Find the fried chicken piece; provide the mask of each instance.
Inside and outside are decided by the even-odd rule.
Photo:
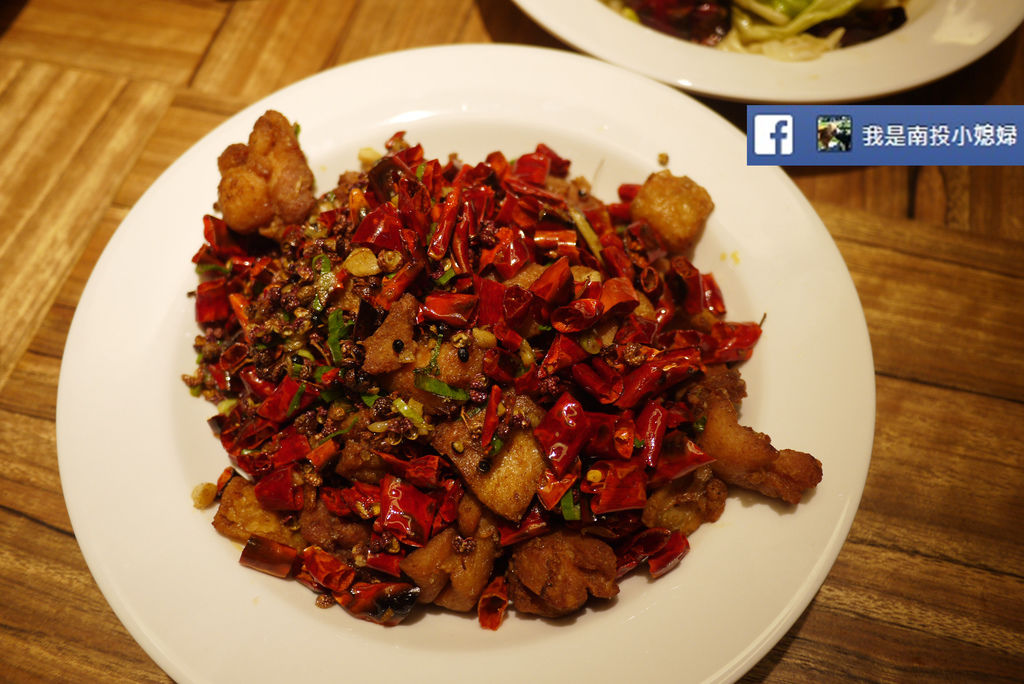
[[[466,484],[485,507],[510,521],[519,522],[533,499],[539,481],[545,468],[545,458],[530,429],[514,429],[496,454],[490,455],[482,449],[479,435],[483,420],[483,413],[438,424],[430,443],[457,468]],[[533,424],[538,424],[544,412],[526,396],[518,396],[512,410],[516,414],[521,414]],[[484,468],[479,467],[482,461],[486,464]]]
[[[253,535],[258,535],[300,550],[305,545],[301,535],[285,526],[281,517],[277,513],[265,510],[257,499],[253,483],[242,477],[233,477],[222,491],[220,504],[212,523],[215,529],[224,536],[244,544]]]
[[[313,487],[306,487],[304,494],[304,507],[299,516],[300,533],[307,543],[316,545],[330,552],[349,552],[358,545],[368,543],[370,538],[369,524],[344,520],[329,511]]]
[[[649,495],[642,514],[642,523],[648,527],[662,527],[680,532],[684,536],[689,536],[703,523],[717,521],[724,510],[728,492],[725,482],[714,477],[710,465],[700,466],[690,477],[682,477],[672,481],[656,490]]]
[[[491,576],[495,560],[500,554],[497,538],[497,529],[492,518],[471,493],[466,493],[460,502],[457,523],[436,535],[423,547],[412,552],[401,561],[401,568],[420,588],[419,602],[425,603],[431,602],[454,611],[466,612],[474,609]]]
[[[217,160],[221,178],[218,188],[218,205],[228,226],[239,233],[248,234],[257,230],[266,236],[276,238],[284,226],[305,221],[315,202],[313,191],[314,178],[304,154],[300,148],[292,124],[279,112],[269,110],[257,120],[246,144],[238,143],[228,146]]]
[[[560,530],[553,533],[530,539],[516,546],[512,554],[506,576],[509,588],[509,595],[517,611],[552,618],[568,615],[582,608],[590,596],[608,599],[613,597],[620,591],[615,581],[616,571],[616,557],[611,547],[601,540],[566,530]]]
[[[693,408],[699,420],[703,418],[705,426],[695,441],[708,455],[716,459],[711,465],[714,474],[727,483],[754,490],[768,496],[794,504],[799,503],[805,490],[816,487],[822,477],[821,461],[806,453],[787,449],[777,450],[772,444],[769,436],[739,424],[737,409],[728,389],[721,384],[721,377],[707,384],[698,383],[687,395],[687,400]]]
[[[415,358],[418,344],[414,341],[413,335],[419,304],[415,297],[409,294],[405,294],[393,304],[387,316],[375,332],[363,341],[365,352],[363,371],[372,374],[388,373],[397,370],[404,364]]]
[[[707,190],[687,176],[674,176],[668,169],[648,176],[631,204],[631,215],[634,221],[645,221],[660,235],[670,253],[684,254],[699,238],[708,217],[714,208],[714,204]]]

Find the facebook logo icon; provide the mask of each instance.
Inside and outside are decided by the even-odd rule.
[[[793,116],[789,114],[755,114],[754,119],[754,154],[759,155],[793,155]]]

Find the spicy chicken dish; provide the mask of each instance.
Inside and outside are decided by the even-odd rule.
[[[746,392],[738,366],[750,356],[762,332],[760,323],[730,321],[713,275],[700,272],[687,258],[715,205],[697,182],[663,170],[636,184],[622,183],[613,202],[598,200],[585,179],[570,175],[570,161],[543,143],[512,159],[497,151],[474,165],[456,156],[437,160],[396,132],[380,154],[360,153],[362,169],[341,174],[335,187],[319,195],[292,122],[270,110],[257,121],[247,142],[230,145],[219,158],[218,216],[203,217],[204,242],[194,256],[197,370],[183,378],[192,391],[218,407],[209,423],[231,461],[217,480],[192,492],[196,507],[216,506],[212,526],[243,546],[240,564],[306,585],[320,608],[339,605],[358,618],[393,626],[424,603],[476,614],[483,628],[497,629],[508,611],[557,619],[617,595],[619,579],[636,571],[663,576],[688,553],[690,534],[721,517],[731,487],[747,488],[795,506],[822,478],[821,462],[805,452],[775,448],[769,437],[739,423],[739,406]]]

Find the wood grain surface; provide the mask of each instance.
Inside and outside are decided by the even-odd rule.
[[[168,165],[206,132],[249,103],[297,79],[355,59],[409,47],[455,43],[509,42],[568,49],[506,0],[29,0],[0,7],[0,470],[0,682],[163,682],[170,681],[124,629],[96,587],[79,550],[62,497],[55,443],[55,402],[64,340],[80,294],[103,247],[134,202]],[[858,515],[836,563],[808,610],[744,682],[1024,681],[1024,371],[1024,168],[902,168],[794,169],[789,173],[823,218],[851,271],[867,317],[876,366],[877,424],[871,467]],[[913,104],[1024,104],[1024,31],[1020,30],[973,65],[924,87],[882,101]],[[743,105],[703,98],[708,105],[742,127]]]

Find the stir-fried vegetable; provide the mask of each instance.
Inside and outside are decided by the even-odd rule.
[[[896,29],[907,20],[902,0],[601,0],[631,20],[684,40],[734,51],[759,52],[775,58],[792,60],[814,58],[826,50],[870,40]]]

